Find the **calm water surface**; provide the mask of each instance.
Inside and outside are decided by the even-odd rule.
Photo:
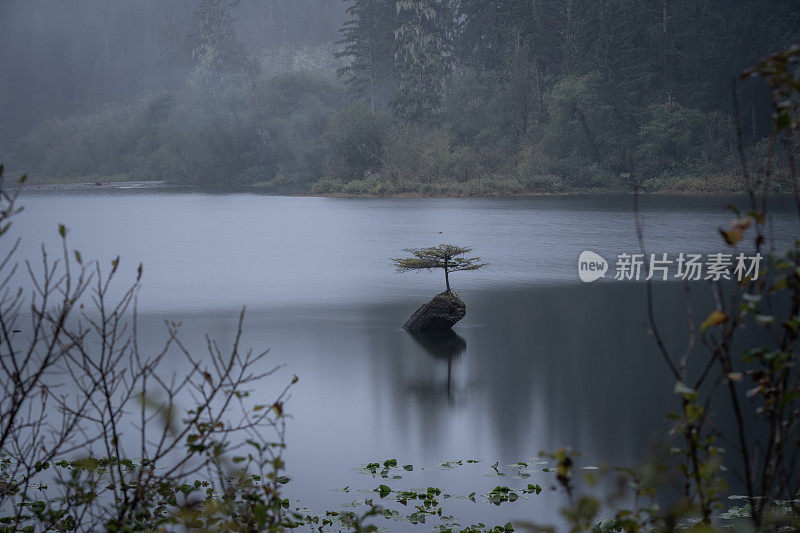
[[[271,349],[271,361],[287,366],[260,394],[267,402],[294,373],[300,377],[289,403],[288,468],[293,478],[286,491],[317,512],[367,497],[380,482],[354,471],[360,464],[389,458],[423,467],[392,486],[416,489],[436,485],[462,496],[503,484],[514,486],[547,479],[544,474],[527,481],[492,477],[491,464],[508,465],[566,445],[583,452],[582,463],[634,464],[645,459],[651,444],[666,433],[662,415],[675,406],[671,383],[644,329],[644,285],[609,280],[580,284],[575,265],[582,250],[594,250],[612,261],[621,252],[637,252],[630,197],[596,196],[501,199],[349,199],[283,197],[237,193],[154,191],[26,193],[14,231],[24,239],[19,258],[37,259],[41,242],[56,247],[58,222],[69,225],[71,245],[92,258],[122,257],[123,279],[143,261],[145,275],[139,301],[142,349],[153,351],[164,337],[163,318],[182,321],[185,344],[201,351],[205,332],[223,342],[231,342],[239,308],[248,306],[245,345]],[[467,244],[492,265],[484,270],[454,274],[450,280],[468,304],[468,314],[447,338],[416,338],[399,327],[419,305],[444,288],[440,273],[395,274],[388,258],[402,254],[402,248],[434,245],[442,242]],[[711,252],[723,249],[716,230],[733,217],[724,205],[738,199],[653,196],[642,200],[648,252]],[[502,507],[455,498],[445,508],[468,522],[518,519],[557,523],[557,496],[549,495]],[[669,283],[656,287],[662,331],[676,349],[681,346],[686,333],[682,285]],[[773,235],[784,245],[796,232],[796,217],[787,201],[773,201]],[[444,471],[440,461],[482,458],[482,462]],[[708,288],[700,283],[693,291],[697,301],[707,301]],[[386,524],[394,530],[410,528],[403,522]]]

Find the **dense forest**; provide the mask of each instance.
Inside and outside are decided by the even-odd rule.
[[[727,191],[736,189],[734,93],[739,104],[746,149],[763,153],[770,130],[769,90],[755,80],[731,85],[742,69],[798,40],[800,5],[793,0],[647,0],[253,0],[103,1],[5,0],[0,7],[0,157],[13,169],[28,170],[34,179],[75,181],[153,179],[197,185],[260,185],[321,194],[516,194],[578,190],[624,190],[629,173],[644,175],[645,190]]]

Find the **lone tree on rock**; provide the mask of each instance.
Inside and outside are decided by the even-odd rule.
[[[412,257],[400,258],[391,258],[398,272],[404,272],[414,270],[427,270],[439,268],[444,269],[446,284],[446,292],[450,293],[449,273],[457,271],[476,270],[488,265],[488,263],[482,263],[480,257],[459,257],[474,250],[470,247],[462,247],[449,244],[441,244],[437,246],[426,248],[414,248],[404,249],[405,252],[411,253]]]

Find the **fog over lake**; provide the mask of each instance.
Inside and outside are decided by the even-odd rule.
[[[428,246],[444,242],[463,243],[492,265],[480,271],[453,274],[453,285],[469,299],[470,291],[516,286],[578,283],[577,260],[581,252],[588,249],[603,255],[610,263],[609,280],[614,276],[614,263],[619,253],[638,253],[631,197],[622,195],[534,197],[506,199],[360,199],[268,196],[248,193],[220,193],[114,190],[102,192],[28,192],[23,198],[25,209],[15,227],[24,234],[23,251],[26,257],[36,256],[43,239],[52,246],[58,243],[57,224],[64,223],[69,227],[71,245],[88,257],[109,261],[120,254],[123,272],[134,273],[140,261],[144,264],[145,278],[139,301],[141,311],[238,310],[243,304],[252,309],[272,309],[306,304],[338,306],[357,303],[420,302],[445,288],[441,273],[397,275],[388,258],[403,255],[402,248]],[[744,199],[700,197],[652,196],[641,201],[648,253],[705,253],[726,251],[716,229],[728,225],[734,215],[725,206],[733,202],[746,208]],[[791,242],[794,218],[789,200],[773,201],[773,234],[784,245]]]

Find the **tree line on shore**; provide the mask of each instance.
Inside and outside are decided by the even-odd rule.
[[[172,81],[152,82],[146,92],[89,110],[49,116],[3,150],[11,165],[47,179],[160,179],[198,185],[257,184],[325,194],[512,194],[627,188],[627,176],[634,170],[646,177],[645,190],[736,191],[735,121],[743,125],[745,148],[755,156],[766,153],[769,130],[768,88],[756,83],[741,84],[732,91],[731,79],[746,66],[789,45],[800,24],[800,8],[793,2],[714,2],[609,0],[605,1],[347,0],[342,14],[326,2],[307,1],[305,17],[337,22],[338,38],[329,29],[312,54],[308,44],[294,44],[294,59],[277,67],[264,56],[275,44],[253,47],[254,36],[266,31],[266,22],[254,30],[253,1],[239,5],[226,0],[202,0],[184,6],[191,22],[165,17],[159,30],[176,44],[160,47],[175,56],[161,60]],[[734,96],[742,112],[736,118],[731,112]],[[787,187],[777,176],[775,188]]]

